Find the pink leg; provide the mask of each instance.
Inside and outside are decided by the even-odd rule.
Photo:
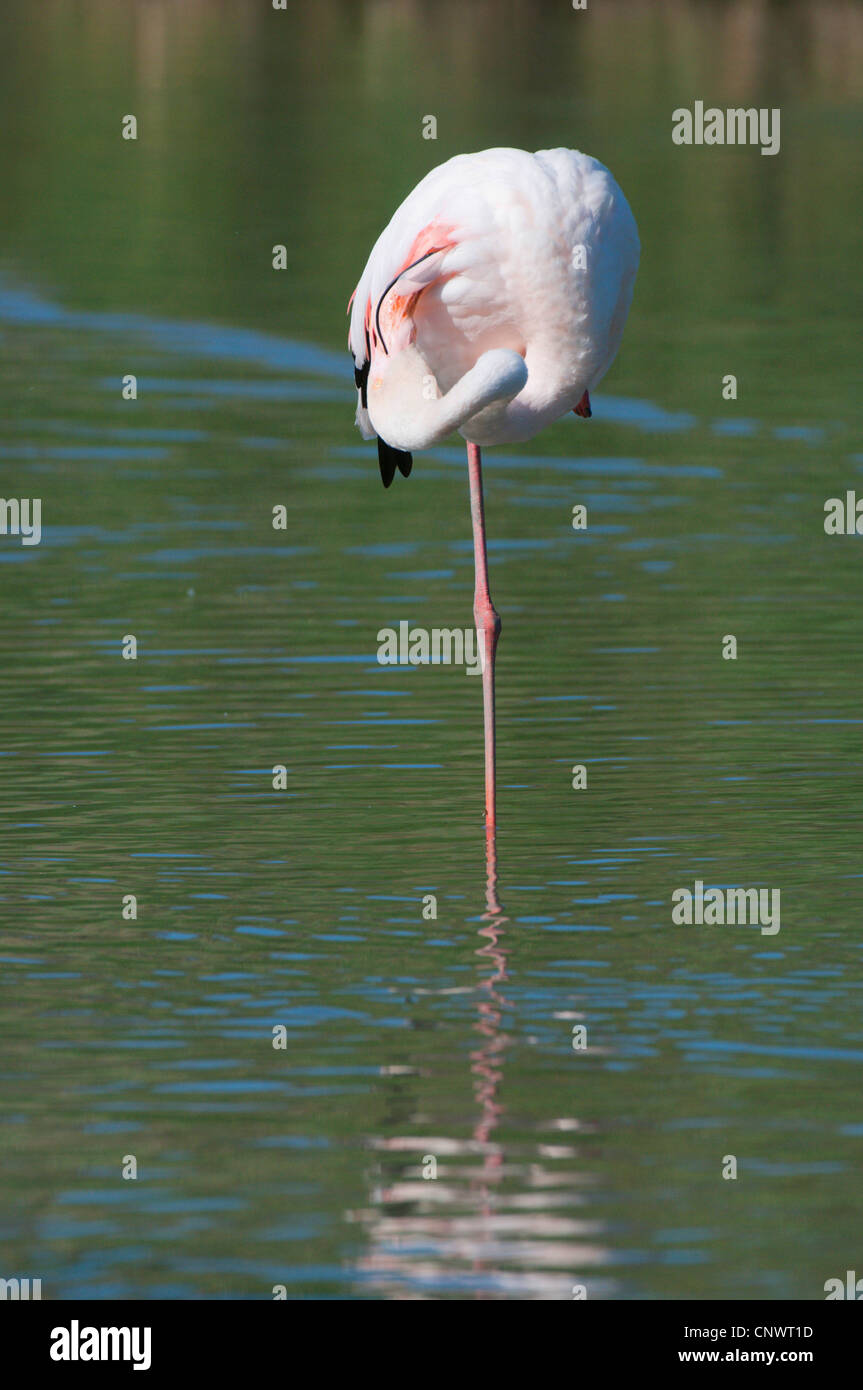
[[[495,766],[495,713],[494,668],[495,655],[501,623],[490,597],[488,580],[480,447],[474,444],[467,443],[472,521],[475,559],[475,582],[474,617],[480,651],[484,651],[483,682],[485,755],[485,806],[487,826],[494,826],[496,821]]]

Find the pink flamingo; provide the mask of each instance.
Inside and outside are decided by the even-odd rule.
[[[475,569],[474,619],[483,662],[486,825],[492,828],[496,821],[494,663],[501,622],[489,593],[480,447],[530,439],[545,426],[570,411],[590,417],[590,394],[617,353],[630,304],[639,255],[638,229],[626,199],[610,172],[594,158],[563,148],[535,153],[503,148],[454,157],[428,173],[401,204],[375,244],[353,296],[349,337],[359,398],[356,421],[365,439],[377,435],[380,472],[386,488],[398,470],[407,478],[412,468],[412,451],[435,445],[457,429],[467,442]]]

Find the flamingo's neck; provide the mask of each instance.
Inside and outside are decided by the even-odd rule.
[[[426,362],[413,344],[383,362],[377,372],[373,363],[368,384],[368,410],[375,432],[393,448],[409,451],[422,449],[439,442],[483,411],[504,409],[527,383],[527,367],[521,355],[509,349],[494,349],[487,352],[443,395],[439,395],[436,381]]]

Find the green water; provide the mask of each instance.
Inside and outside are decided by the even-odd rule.
[[[44,1298],[269,1297],[464,1298],[674,1298],[814,1299],[861,1261],[861,757],[859,540],[824,535],[824,500],[863,485],[859,350],[863,11],[852,5],[493,5],[318,2],[278,14],[262,3],[6,1],[0,26],[0,495],[42,498],[42,543],[0,535],[0,748],[2,773],[0,1070],[1,1276],[42,1278]],[[355,433],[344,309],[374,236],[413,183],[452,153],[495,145],[582,147],[612,167],[639,221],[643,260],[623,347],[586,423],[571,417],[519,449],[488,452],[486,478],[492,593],[504,623],[498,658],[498,913],[487,914],[480,686],[456,667],[384,668],[374,659],[383,626],[468,627],[474,586],[465,464],[458,442],[416,458],[413,476],[382,492],[374,450]],[[781,108],[781,153],[673,146],[671,110],[695,102]],[[672,924],[671,893],[695,882],[780,889],[781,931]],[[121,399],[121,378],[138,376],[138,401]],[[120,138],[125,114],[138,116],[138,141]],[[588,506],[587,531],[571,527],[575,504]],[[288,246],[288,270],[270,265],[277,243]],[[737,376],[738,400],[722,400],[725,375]],[[573,765],[587,767],[587,790],[572,789]]]

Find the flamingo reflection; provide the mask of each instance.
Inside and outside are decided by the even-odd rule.
[[[504,1027],[505,1013],[514,1007],[504,990],[508,977],[507,917],[499,898],[495,826],[486,825],[486,898],[475,953],[479,966],[475,1028],[479,1040],[469,1057],[477,1115],[469,1139],[407,1133],[373,1138],[370,1146],[380,1154],[404,1153],[407,1161],[400,1178],[373,1191],[370,1207],[347,1215],[364,1226],[369,1245],[355,1265],[365,1287],[373,1286],[392,1299],[442,1296],[570,1299],[583,1269],[607,1263],[608,1250],[586,1240],[601,1231],[600,1224],[566,1215],[566,1207],[582,1207],[587,1199],[579,1189],[588,1179],[547,1160],[575,1159],[575,1150],[561,1145],[510,1143],[506,1148],[497,1133],[505,1110],[500,1095],[508,1049],[514,1040]],[[421,1162],[433,1155],[441,1170],[435,1181],[424,1181]],[[549,1126],[556,1129],[579,1129],[577,1121],[557,1120]],[[612,1284],[594,1279],[591,1292],[607,1292]]]

